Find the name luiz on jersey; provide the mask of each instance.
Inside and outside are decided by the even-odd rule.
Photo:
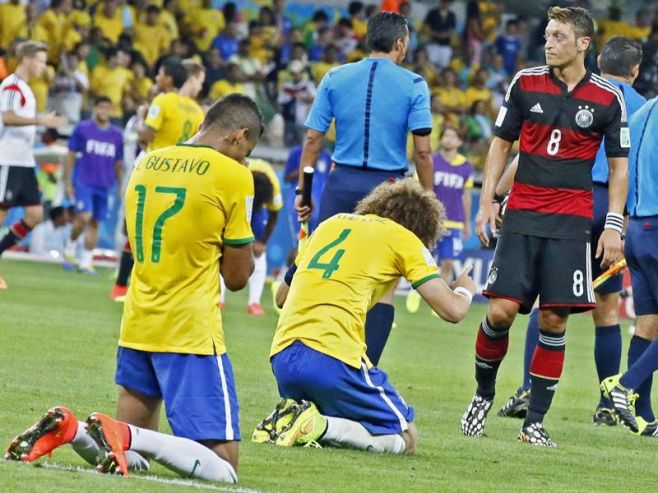
[[[195,173],[200,176],[204,175],[208,170],[210,166],[210,162],[206,160],[196,159],[173,158],[164,156],[147,156],[136,165],[135,169],[151,169],[155,171],[178,173]]]

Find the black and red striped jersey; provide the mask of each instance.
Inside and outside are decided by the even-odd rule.
[[[520,149],[519,165],[510,195],[501,230],[551,238],[590,240],[593,213],[591,170],[599,147],[604,137],[606,154],[610,158],[628,156],[630,142],[625,103],[621,91],[603,78],[589,71],[570,93],[565,83],[558,79],[548,66],[520,70],[513,79],[495,123],[494,133],[498,137],[511,142],[519,139]]]

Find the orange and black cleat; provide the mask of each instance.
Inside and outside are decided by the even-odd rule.
[[[8,460],[31,462],[46,454],[50,456],[53,450],[72,441],[78,429],[78,421],[70,410],[62,406],[52,407],[38,422],[20,434],[11,441],[4,458]]]
[[[130,432],[127,424],[113,419],[106,415],[99,413],[92,413],[87,419],[87,432],[98,445],[100,450],[97,468],[100,472],[107,473],[117,473],[124,476],[128,476],[128,467],[125,452],[129,447],[130,437]]]

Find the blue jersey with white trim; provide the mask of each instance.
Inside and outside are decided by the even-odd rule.
[[[631,217],[639,217],[658,216],[658,168],[655,164],[655,160],[658,155],[658,96],[643,105],[631,118],[629,123],[632,147],[629,156],[629,189],[627,199],[627,208]]]
[[[627,111],[629,118],[646,102],[646,98],[641,95],[629,84],[610,78],[607,81],[620,89],[624,97]],[[595,161],[592,170],[592,178],[593,182],[607,185],[608,181],[609,170],[607,157],[605,151],[605,138],[597,153]]]
[[[306,127],[324,133],[329,129],[331,121],[335,118],[336,132],[336,145],[332,158],[335,163],[350,166],[383,170],[406,170],[408,166],[406,155],[407,134],[411,131],[432,128],[429,90],[426,82],[420,75],[403,68],[385,58],[367,58],[358,62],[346,64],[336,68],[327,73],[319,86],[315,100],[305,123]]]

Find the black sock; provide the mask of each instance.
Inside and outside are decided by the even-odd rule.
[[[0,241],[0,256],[5,251],[23,239],[32,229],[22,220],[20,220],[11,226],[8,232]]]
[[[365,328],[365,336],[367,348],[366,351],[368,358],[374,366],[377,366],[382,354],[391,330],[394,318],[394,306],[384,303],[377,303],[367,313]]]
[[[129,277],[130,277],[134,263],[134,259],[131,252],[123,251],[121,256],[118,275],[116,281],[116,285],[124,287],[127,286]]]

